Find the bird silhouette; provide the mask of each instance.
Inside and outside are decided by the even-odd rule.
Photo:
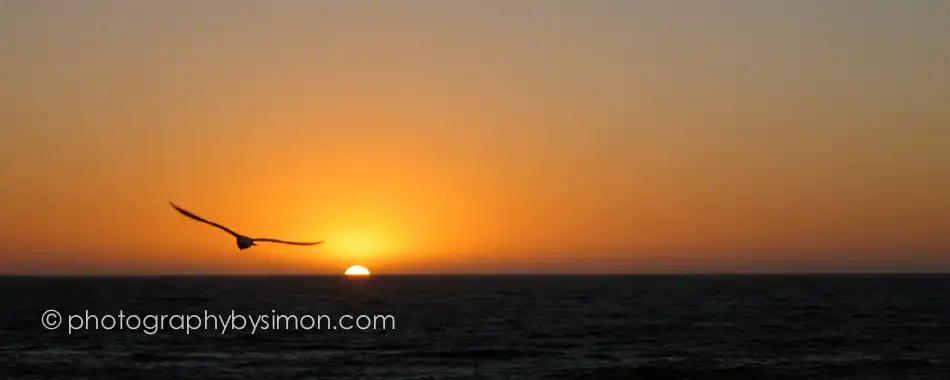
[[[200,222],[205,223],[223,230],[236,238],[236,242],[239,249],[242,250],[255,246],[257,242],[268,242],[295,245],[308,246],[321,244],[325,241],[311,242],[295,242],[269,238],[253,238],[239,234],[224,226],[214,222],[205,219],[170,202],[171,206],[183,215]]]

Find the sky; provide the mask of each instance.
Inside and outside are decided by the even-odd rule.
[[[377,273],[561,273],[950,271],[950,2],[937,0],[837,2],[821,1],[398,1],[110,1],[0,0],[0,232],[0,274],[332,274],[358,263]],[[327,242],[317,247],[263,245],[239,252],[232,237],[175,213],[169,201],[248,235]]]

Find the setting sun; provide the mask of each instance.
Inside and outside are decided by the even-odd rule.
[[[346,269],[344,274],[347,276],[368,276],[370,273],[368,269],[362,266],[358,265],[354,265]]]

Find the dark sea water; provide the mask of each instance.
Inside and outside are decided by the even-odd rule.
[[[950,379],[950,276],[899,275],[826,276],[377,276],[360,280],[337,277],[276,277],[0,278],[0,378],[231,379],[379,379],[775,379]],[[260,330],[252,334],[250,326],[238,331],[166,329],[151,335],[139,330],[93,330],[66,332],[70,313],[81,321],[87,309],[91,315],[192,315],[218,314],[307,315],[344,315],[392,315],[396,324],[385,329]],[[64,318],[58,330],[44,329],[41,318],[47,309],[56,309]]]

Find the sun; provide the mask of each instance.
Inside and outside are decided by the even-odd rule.
[[[358,265],[354,265],[346,269],[344,275],[349,276],[367,276],[371,274],[368,269],[362,266]]]

